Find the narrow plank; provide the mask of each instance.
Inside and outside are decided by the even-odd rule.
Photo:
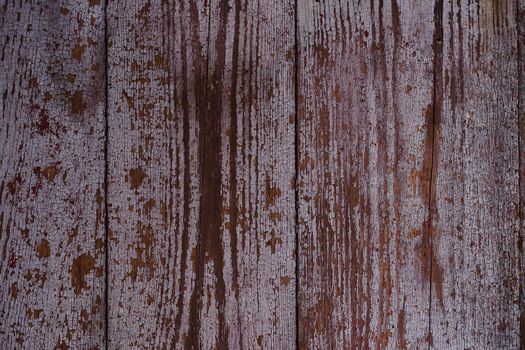
[[[293,2],[272,2],[262,4],[238,1],[234,3],[197,1],[155,4],[119,0],[108,7],[109,46],[109,206],[110,218],[109,327],[110,347],[207,349],[212,348],[292,348],[295,341],[294,237],[295,209],[293,199],[294,153]]]
[[[431,171],[432,141],[433,57],[432,49],[434,8],[430,2],[398,1],[316,1],[298,1],[299,89],[299,183],[299,348],[312,349],[368,348],[385,349],[415,349],[428,347],[430,265],[428,223],[429,180]]]
[[[435,200],[432,215],[433,249],[434,255],[432,275],[441,282],[432,289],[431,326],[434,349],[518,349],[520,345],[519,318],[520,287],[519,216],[518,64],[516,1],[486,1],[472,2],[447,0],[442,2],[442,44],[436,47],[436,56],[443,58],[437,61],[436,89]]]
[[[201,184],[200,116],[204,115],[206,108],[206,85],[208,18],[209,9],[204,1],[148,2],[129,0],[110,1],[107,10],[108,40],[108,190],[109,254],[108,303],[109,349],[185,348],[193,326],[190,322],[190,297],[195,293],[197,237],[200,210]]]
[[[201,291],[199,300],[200,318],[198,348],[217,349],[257,349],[261,348],[292,349],[295,345],[295,195],[293,187],[295,176],[295,63],[294,0],[271,0],[260,2],[236,0],[231,2],[211,1],[208,98],[209,110],[204,119],[202,219],[200,237],[198,285]]]
[[[102,1],[4,1],[0,10],[1,64],[0,86],[1,106],[0,129],[0,279],[0,340],[2,348],[45,349],[98,349],[104,346],[104,248],[105,242],[103,201],[104,163],[104,18]]]

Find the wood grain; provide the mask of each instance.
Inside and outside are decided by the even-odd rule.
[[[429,256],[428,211],[432,148],[433,56],[432,50],[434,10],[432,3],[405,1],[336,2],[298,1],[299,121],[299,232],[300,236],[299,269],[299,348],[312,349],[356,348],[363,349],[416,349],[428,347],[430,260]]]
[[[0,293],[0,347],[12,349],[98,349],[104,345],[104,239],[104,107],[105,103],[103,3],[92,1],[26,1],[22,2],[4,1],[0,9],[1,66],[0,83],[1,108],[0,127]]]
[[[519,209],[518,62],[516,1],[481,1],[472,3],[443,0],[441,28],[443,39],[435,54],[439,56],[436,80],[436,123],[434,164],[435,168],[435,199],[432,212],[433,278],[440,282],[432,288],[431,325],[434,349],[516,349],[520,348],[519,317],[520,292]]]
[[[524,216],[525,181],[525,3],[520,0],[438,0],[431,2],[408,0],[276,0],[100,1],[5,1],[0,6],[0,343],[0,348],[55,349],[479,349],[525,349]]]
[[[294,1],[269,0],[264,2],[242,1],[231,2],[213,1],[210,13],[209,63],[208,80],[208,111],[204,120],[202,218],[199,240],[204,244],[199,251],[198,284],[202,294],[197,301],[200,311],[199,340],[196,344],[201,348],[289,349],[295,346],[295,194],[292,186],[295,175],[294,153],[295,149],[294,28]]]
[[[206,106],[206,57],[209,8],[201,1],[156,3],[136,1],[115,1],[108,4],[108,110],[109,116],[108,147],[109,275],[108,345],[109,349],[128,348],[183,348],[189,331],[190,298],[195,289],[195,268],[201,192],[200,115],[204,114]]]
[[[108,7],[109,57],[109,197],[110,261],[109,284],[109,347],[206,349],[211,348],[292,348],[295,341],[295,282],[294,278],[295,210],[292,182],[294,175],[294,68],[293,3],[273,1],[262,3],[239,1],[234,3],[197,1],[155,4],[135,1],[115,1]]]

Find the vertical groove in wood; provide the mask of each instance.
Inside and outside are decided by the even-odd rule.
[[[440,271],[439,266],[434,264],[435,256],[432,231],[435,208],[436,195],[435,186],[437,168],[436,164],[438,150],[439,126],[443,104],[443,89],[441,76],[443,72],[443,0],[435,1],[434,10],[434,30],[432,46],[433,46],[433,93],[432,108],[431,133],[430,142],[431,152],[429,177],[428,186],[428,216],[426,226],[426,243],[429,247],[429,254],[427,258],[429,266],[429,273],[428,273],[430,288],[429,287],[428,326],[429,337],[428,348],[430,349],[433,343],[432,332],[432,298],[437,296],[435,292],[433,296],[433,288],[432,283],[435,282],[436,289],[439,293],[441,289]],[[437,269],[435,273],[434,269]]]
[[[108,184],[109,166],[108,150],[109,140],[109,129],[108,90],[108,50],[108,0],[105,0],[103,6],[104,40],[104,124],[104,176],[103,180],[104,196],[103,211],[104,209],[104,218],[108,218],[109,216]],[[109,220],[105,219],[104,222],[104,307],[104,349],[108,350],[109,342],[109,295]]]
[[[299,5],[299,136],[300,158],[298,187],[300,192],[299,223],[300,227],[299,280],[299,335],[301,348],[428,348],[430,258],[429,254],[428,211],[432,149],[433,54],[432,49],[434,5],[429,3],[414,5],[411,1],[331,2],[301,1]]]
[[[103,186],[104,102],[103,1],[87,1],[21,2],[5,1],[0,10],[0,31],[1,35],[0,78],[1,113],[0,126],[0,246],[0,339],[2,347],[35,349],[68,348],[96,349],[104,344],[104,191]]]
[[[455,348],[483,348],[516,349],[520,347],[519,324],[520,285],[519,214],[519,181],[518,60],[516,12],[516,1],[486,1],[472,2],[445,0],[443,4],[443,55],[441,75],[437,77],[442,88],[438,100],[442,101],[442,108],[436,128],[436,199],[433,207],[432,238],[434,247],[432,277],[437,282],[433,286],[431,329],[434,349]]]
[[[522,1],[518,0],[516,5],[518,41],[517,40],[518,63],[518,87],[519,91],[517,111],[518,109],[518,118],[519,128],[518,132],[519,154],[519,196],[520,234],[518,244],[518,248],[520,256],[520,331],[520,349],[525,349],[525,257],[524,253],[525,249],[524,245],[525,237],[525,209],[524,205],[525,201],[525,172],[524,168],[525,150],[525,146],[523,142],[523,138],[525,134],[525,53],[524,47],[525,43],[525,5]]]

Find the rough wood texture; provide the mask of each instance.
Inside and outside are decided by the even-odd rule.
[[[434,203],[432,213],[432,275],[439,283],[432,288],[431,325],[434,349],[518,349],[520,345],[519,322],[520,285],[519,216],[518,65],[516,1],[482,1],[470,4],[464,1],[442,1],[442,22],[436,26],[442,33],[442,42],[435,47],[436,61],[435,150],[434,154],[435,180]]]
[[[104,153],[104,41],[103,10],[100,1],[4,1],[0,9],[1,54],[0,61],[0,98],[1,102],[0,143],[0,347],[8,349],[98,349],[104,345],[104,215],[103,207]]]
[[[136,1],[114,1],[108,4],[107,24],[108,28],[108,139],[109,283],[108,340],[110,349],[125,348],[158,348],[183,347],[189,328],[190,299],[195,287],[195,259],[200,208],[201,158],[199,151],[199,117],[205,108],[206,51],[207,47],[208,20],[205,15],[209,11],[204,2],[155,3]]]
[[[136,1],[111,2],[108,11],[109,51],[109,228],[110,232],[109,305],[109,348],[129,347],[138,348],[293,348],[295,341],[295,281],[294,277],[295,211],[292,183],[294,175],[294,15],[292,2],[271,1],[260,4],[245,1],[208,3],[195,1],[155,4]]]
[[[104,0],[5,1],[0,5],[0,348],[57,349],[508,349],[525,348],[525,265],[524,250],[525,176],[525,0],[264,0],[184,0],[176,1]]]
[[[240,1],[233,2],[213,1],[210,13],[209,64],[207,93],[208,110],[202,119],[203,187],[199,241],[203,243],[198,252],[199,269],[197,273],[199,322],[196,326],[200,339],[192,344],[199,348],[219,349],[234,348],[256,349],[261,348],[289,349],[295,346],[295,194],[292,186],[295,175],[294,153],[295,149],[294,28],[294,1],[271,0],[262,2]]]
[[[428,195],[432,150],[432,112],[433,84],[432,46],[434,9],[431,3],[406,1],[337,2],[312,0],[298,2],[299,118],[299,226],[300,242],[299,265],[299,348],[329,349],[342,348],[415,349],[428,347],[429,277]]]

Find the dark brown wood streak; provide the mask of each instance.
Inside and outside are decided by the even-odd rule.
[[[105,309],[104,296],[104,190],[103,185],[104,163],[104,44],[103,1],[3,1],[0,10],[0,109],[0,347],[8,349],[66,349],[70,348],[97,349],[104,346]]]

